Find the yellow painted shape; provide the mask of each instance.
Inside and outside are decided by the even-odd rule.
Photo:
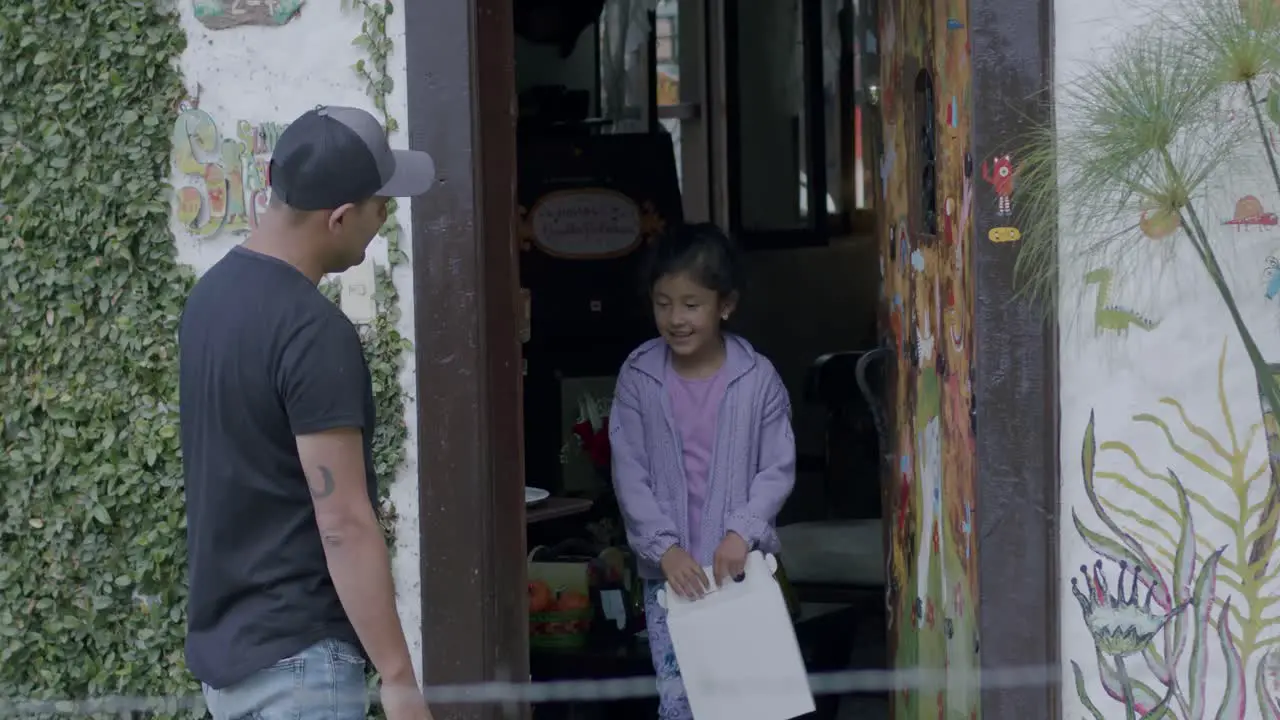
[[[988,235],[989,240],[993,243],[1010,243],[1015,242],[1021,239],[1021,233],[1019,229],[1014,227],[996,227],[990,229]]]

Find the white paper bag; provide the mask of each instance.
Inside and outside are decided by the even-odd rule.
[[[698,600],[685,600],[664,587],[660,600],[668,610],[668,626],[694,720],[787,720],[813,711],[815,707],[804,664],[782,592],[773,575],[777,561],[756,551],[749,554],[743,582],[728,582]],[[707,577],[712,577],[712,568],[706,568]]]

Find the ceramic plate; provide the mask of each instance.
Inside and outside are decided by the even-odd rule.
[[[550,493],[543,489],[525,486],[525,499],[526,505],[534,505],[544,501],[550,497]]]

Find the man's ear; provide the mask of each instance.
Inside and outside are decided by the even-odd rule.
[[[352,213],[356,212],[356,205],[349,203],[341,206],[331,212],[328,218],[328,226],[331,232],[338,232],[345,220]]]

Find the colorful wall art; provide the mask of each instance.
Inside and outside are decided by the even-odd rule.
[[[1013,184],[1012,167],[1000,163],[976,167],[970,154],[971,110],[968,28],[958,18],[969,17],[966,0],[909,0],[881,5],[883,155],[880,161],[883,203],[881,238],[884,266],[883,327],[896,354],[888,401],[894,413],[896,467],[891,477],[889,585],[890,649],[895,668],[945,672],[946,688],[937,691],[901,690],[893,698],[894,717],[969,720],[980,716],[978,677],[980,642],[977,619],[977,539],[973,536],[975,501],[971,376],[972,368],[973,293],[971,263],[973,183],[984,180],[1006,190]],[[1009,227],[991,241],[1015,242],[1019,235]],[[1001,213],[1009,203],[1008,192],[1001,199]]]
[[[1081,706],[1095,718],[1144,717],[1200,718],[1207,709],[1219,718],[1276,717],[1280,655],[1280,619],[1274,611],[1280,563],[1273,561],[1277,519],[1277,468],[1256,450],[1278,441],[1276,419],[1260,398],[1236,404],[1228,392],[1227,373],[1237,371],[1242,358],[1230,356],[1225,340],[1220,346],[1216,377],[1203,377],[1218,400],[1212,413],[1170,395],[1126,418],[1100,418],[1091,412],[1079,442],[1079,486],[1070,493],[1087,501],[1073,504],[1063,535],[1082,562],[1063,569],[1071,574],[1068,591],[1076,603],[1063,602],[1063,630],[1092,640],[1092,652],[1067,652],[1072,692],[1068,708]],[[1155,434],[1160,440],[1141,442],[1138,438]]]
[[[244,233],[256,226],[259,218],[267,209],[270,198],[268,175],[269,158],[277,140],[286,125],[275,123],[252,124],[244,119],[237,122],[232,137],[223,135],[213,117],[190,102],[183,104],[173,128],[173,162],[177,175],[174,192],[176,218],[186,233],[198,238],[207,238],[222,233]]]
[[[255,25],[272,27],[286,24],[298,14],[304,0],[192,0],[193,11],[197,20],[210,29],[217,30],[247,25]]]
[[[1100,235],[1063,220],[1058,240],[1060,429],[1059,594],[1062,717],[1095,720],[1274,720],[1280,717],[1280,558],[1275,551],[1280,515],[1280,430],[1222,292],[1228,293],[1258,348],[1263,377],[1280,369],[1280,271],[1280,225],[1275,214],[1280,194],[1261,138],[1278,127],[1267,118],[1262,129],[1250,124],[1228,162],[1197,187],[1181,217],[1165,208],[1126,207],[1104,258],[1099,251]],[[1094,71],[1106,43],[1161,32],[1168,23],[1153,23],[1148,9],[1136,12],[1099,0],[1055,4],[1055,87],[1065,87]],[[1059,102],[1057,132],[1068,140],[1089,131],[1064,98]],[[1221,268],[1223,283],[1212,280],[1188,234],[1201,232]],[[1254,123],[1247,101],[1239,101],[1211,131],[1220,137],[1229,123]],[[1091,98],[1073,101],[1084,108]]]

